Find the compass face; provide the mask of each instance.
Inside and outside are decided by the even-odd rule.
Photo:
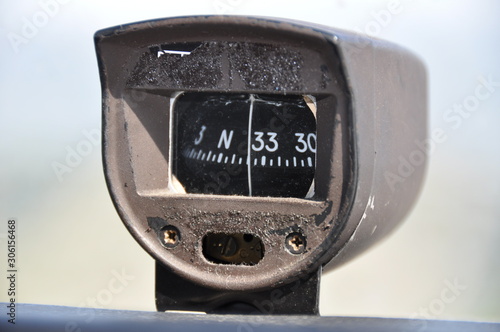
[[[176,178],[179,190],[189,193],[254,196],[289,197],[312,197],[314,193],[314,183],[316,148],[316,123],[314,97],[304,96],[222,93],[184,93],[177,98],[174,104],[172,174]]]

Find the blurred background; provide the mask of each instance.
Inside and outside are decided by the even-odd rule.
[[[154,262],[129,235],[114,209],[104,182],[98,133],[101,126],[101,102],[100,85],[93,41],[93,32],[103,28],[141,20],[184,15],[207,14],[257,15],[291,18],[364,33],[397,43],[413,51],[426,63],[429,77],[429,130],[442,130],[447,138],[433,148],[426,183],[420,199],[404,224],[387,240],[359,258],[322,278],[320,310],[322,315],[410,317],[487,321],[500,321],[500,47],[500,2],[492,0],[459,1],[455,0],[305,1],[210,0],[204,1],[121,1],[73,0],[3,1],[0,6],[0,272],[6,273],[6,222],[10,217],[18,220],[18,302],[88,307],[154,310]],[[7,284],[3,276],[0,283],[0,301],[7,301]],[[73,157],[75,151],[84,152]]]

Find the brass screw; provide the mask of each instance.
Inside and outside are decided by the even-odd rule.
[[[288,235],[285,240],[285,246],[288,251],[293,254],[301,254],[305,252],[306,246],[306,239],[301,233],[295,232]]]
[[[167,244],[174,245],[177,241],[177,232],[174,230],[166,230],[164,233],[164,242]]]
[[[172,248],[176,246],[180,241],[181,240],[179,231],[176,227],[171,225],[166,225],[168,226],[163,227],[160,233],[159,232],[159,237],[162,244],[167,248]]]

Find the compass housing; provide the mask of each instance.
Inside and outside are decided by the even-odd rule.
[[[401,163],[420,150],[414,142],[424,142],[426,135],[426,75],[422,63],[408,52],[390,43],[305,23],[273,19],[225,16],[200,16],[165,19],[124,25],[99,31],[95,36],[103,94],[103,155],[106,180],[114,203],[125,225],[137,241],[161,264],[172,273],[195,284],[212,289],[228,291],[266,290],[309,276],[328,263],[332,267],[345,262],[385,236],[400,223],[416,199],[424,175],[426,154],[421,151],[421,161],[408,172],[401,174]],[[303,155],[303,170],[293,169],[293,156]],[[232,143],[248,142],[240,153]],[[201,157],[213,147],[216,158]],[[250,104],[256,117],[249,121]],[[291,111],[287,113],[282,105],[290,105]],[[281,152],[279,167],[276,152]],[[210,138],[208,131],[218,129]]]

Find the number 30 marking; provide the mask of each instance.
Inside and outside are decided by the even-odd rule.
[[[303,153],[307,151],[308,150],[313,153],[316,153],[316,134],[310,132],[307,136],[307,141],[305,138],[305,134],[303,133],[296,133],[295,136],[298,137],[297,142],[300,144],[295,146],[295,148],[299,153]]]

